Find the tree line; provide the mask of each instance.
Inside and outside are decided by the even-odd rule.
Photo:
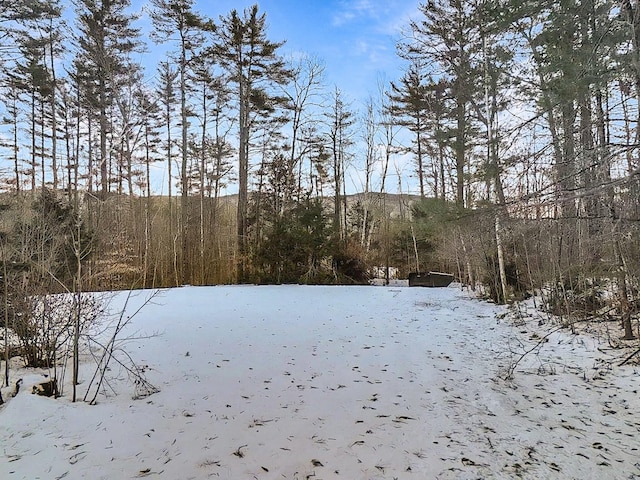
[[[6,239],[16,211],[36,205],[38,193],[50,189],[66,199],[92,232],[92,254],[85,259],[92,287],[159,286],[229,282],[364,282],[373,267],[398,267],[403,275],[411,270],[446,269],[470,286],[482,285],[498,303],[534,290],[543,291],[550,308],[561,315],[605,313],[620,318],[629,339],[637,311],[640,111],[640,3],[636,0],[564,0],[560,2],[501,0],[434,0],[423,2],[396,48],[407,69],[382,82],[361,106],[349,101],[339,87],[325,85],[323,61],[307,54],[288,59],[281,54],[285,39],[270,40],[265,15],[256,5],[213,19],[196,12],[193,0],[150,0],[142,14],[132,13],[129,0],[29,0],[0,6],[2,121],[2,145]],[[140,15],[151,22],[150,38],[170,51],[153,70],[137,61],[144,48]],[[411,198],[394,167],[399,158],[411,158],[417,190]],[[361,180],[359,195],[348,195],[347,181],[355,170]],[[162,196],[153,184],[154,172],[164,172]],[[387,195],[393,178],[401,195]],[[232,184],[238,193],[232,197],[221,195]]]

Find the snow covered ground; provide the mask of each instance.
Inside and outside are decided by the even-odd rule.
[[[127,350],[161,392],[133,401],[134,387],[115,364],[110,374],[108,396],[98,396],[98,405],[72,404],[68,385],[64,397],[56,400],[29,394],[38,377],[26,372],[24,389],[0,409],[0,479],[122,479],[146,477],[169,479],[466,479],[489,478],[567,479],[640,479],[640,372],[634,366],[612,367],[593,338],[559,332],[519,362],[512,381],[503,379],[519,355],[536,344],[547,328],[532,322],[515,325],[502,308],[475,300],[457,288],[434,289],[389,287],[226,286],[222,287],[187,287],[164,291],[133,318],[126,335],[151,336],[126,343]],[[140,292],[130,303],[132,312],[150,292]],[[92,373],[89,363],[81,375],[86,386]],[[114,303],[125,301],[122,293]]]

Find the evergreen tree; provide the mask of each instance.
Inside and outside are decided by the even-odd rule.
[[[165,139],[165,146],[168,176],[168,194],[170,206],[171,202],[173,189],[172,156],[172,148],[173,144],[172,131],[173,124],[172,122],[174,107],[176,101],[175,88],[175,82],[179,73],[172,68],[171,64],[168,60],[160,62],[157,70],[158,82],[156,89],[159,102],[162,107],[162,119],[164,128],[166,132]]]
[[[52,94],[51,78],[45,62],[44,43],[41,39],[22,33],[19,37],[18,51],[20,55],[12,71],[8,76],[11,83],[18,88],[27,113],[28,125],[25,129],[29,141],[28,145],[29,157],[26,163],[29,167],[27,172],[31,179],[30,183],[32,194],[38,185],[37,180],[40,166],[44,169],[44,126],[46,121],[44,117],[44,105],[47,105]],[[40,176],[42,186],[45,181],[44,172]]]
[[[238,145],[238,173],[239,185],[237,215],[237,223],[239,266],[238,277],[240,281],[244,281],[247,268],[248,240],[248,218],[247,220],[250,142],[257,118],[273,111],[275,104],[283,101],[273,93],[273,87],[278,84],[283,84],[289,79],[289,72],[277,52],[284,43],[268,41],[266,29],[266,15],[259,13],[257,4],[245,10],[242,16],[235,10],[220,19],[221,23],[216,31],[211,52],[229,75],[230,81],[234,83],[237,89],[235,94],[238,106]]]
[[[425,175],[424,168],[425,147],[427,132],[427,127],[430,123],[428,119],[430,111],[428,86],[425,82],[426,78],[418,61],[414,60],[398,83],[392,82],[389,96],[391,103],[390,110],[396,122],[410,130],[415,137],[413,150],[416,156],[416,170],[421,198],[425,197],[424,179]]]
[[[330,279],[331,272],[322,269],[322,262],[331,256],[335,248],[332,239],[332,230],[329,219],[325,214],[321,200],[307,198],[296,204],[281,218],[265,228],[264,238],[256,253],[256,262],[260,268],[257,280],[261,282],[282,283],[323,283]],[[269,177],[277,183],[271,186],[277,190],[278,177],[286,168],[280,169],[286,162],[280,163],[285,157],[277,158]],[[272,204],[271,208],[278,208]]]
[[[155,29],[152,38],[157,42],[164,42],[174,39],[173,35],[177,33],[178,50],[176,54],[178,68],[177,72],[179,84],[181,130],[181,224],[180,228],[181,238],[182,266],[178,282],[183,283],[190,281],[191,275],[187,259],[188,255],[188,182],[189,129],[188,89],[189,85],[189,71],[192,61],[196,54],[197,48],[203,41],[202,32],[204,21],[193,9],[193,0],[152,0],[152,9],[151,16]],[[170,91],[170,70],[168,66],[165,70],[167,76],[163,78],[163,88],[165,95],[165,106],[169,110],[169,102],[172,95]]]
[[[78,51],[75,63],[77,71],[77,79],[84,93],[84,99],[92,102],[89,107],[98,111],[99,163],[101,193],[104,197],[110,189],[109,154],[109,146],[110,128],[108,115],[113,103],[114,94],[118,87],[119,77],[127,72],[128,64],[127,55],[140,48],[139,29],[132,25],[136,17],[126,11],[130,8],[130,0],[76,0],[76,24],[78,32],[75,41]]]
[[[473,125],[471,113],[473,97],[481,83],[477,57],[481,47],[480,28],[476,3],[469,0],[433,0],[421,5],[419,9],[422,15],[421,19],[410,22],[412,36],[407,44],[401,46],[401,54],[410,59],[417,58],[431,69],[434,75],[439,75],[446,83],[451,104],[451,122],[450,135],[455,139],[452,143],[456,175],[456,201],[460,207],[465,205],[465,174],[469,166],[469,160],[472,143],[469,138]]]
[[[60,24],[61,8],[58,0],[48,2],[40,0],[29,0],[7,9],[6,16],[1,18],[0,27],[10,46],[0,50],[0,63],[3,59],[1,53],[9,53],[5,59],[4,81],[10,92],[5,103],[8,113],[14,108],[18,108],[21,100],[28,113],[28,127],[22,127],[29,139],[28,148],[30,154],[27,162],[30,166],[28,173],[31,178],[32,191],[37,184],[38,175],[42,186],[50,179],[56,186],[58,173],[56,152],[57,130],[55,65],[62,51],[61,44],[62,38]],[[19,148],[17,135],[13,135],[14,143],[11,147],[15,154]],[[17,179],[19,174],[16,167],[16,188],[21,188]],[[46,170],[50,158],[51,170]],[[19,126],[14,124],[14,134]],[[18,115],[12,115],[13,119],[17,119]]]
[[[13,166],[12,178],[7,180],[8,185],[13,187],[18,196],[22,189],[22,177],[24,173],[19,154],[20,149],[19,144],[20,100],[21,92],[19,86],[15,80],[7,79],[5,88],[2,89],[3,93],[2,97],[5,105],[5,114],[2,118],[2,125],[10,125],[10,133],[7,140],[0,143],[0,147],[5,148],[9,150],[7,157],[11,159]]]

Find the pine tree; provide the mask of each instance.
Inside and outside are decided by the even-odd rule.
[[[421,197],[425,198],[425,187],[424,183],[425,175],[424,168],[425,146],[430,113],[429,91],[426,82],[426,78],[418,60],[414,60],[398,83],[392,82],[389,97],[391,101],[390,111],[396,122],[411,131],[415,137],[413,150],[416,156],[416,170]]]
[[[20,113],[20,99],[21,93],[16,81],[8,79],[4,88],[2,97],[5,104],[5,116],[2,117],[2,125],[10,125],[10,134],[5,142],[0,143],[0,146],[9,150],[8,158],[10,158],[13,164],[13,174],[11,179],[7,180],[8,184],[13,186],[14,190],[18,196],[22,190],[22,177],[23,173],[22,164],[19,154],[20,149],[19,145]]]
[[[177,78],[178,72],[172,68],[171,64],[168,60],[160,62],[157,70],[158,82],[156,88],[158,99],[162,108],[162,119],[164,128],[166,132],[165,139],[165,146],[168,176],[168,197],[171,204],[173,190],[172,157],[172,148],[173,144],[172,131],[173,124],[172,122],[174,107],[176,101],[175,88],[175,83]]]
[[[110,188],[110,177],[108,157],[108,146],[110,138],[109,111],[113,104],[113,94],[118,87],[119,76],[128,70],[127,55],[140,47],[139,30],[132,25],[137,16],[127,12],[130,6],[130,0],[76,0],[76,24],[78,32],[75,39],[78,53],[75,63],[78,73],[77,78],[84,93],[84,100],[91,99],[90,109],[98,110],[99,162],[101,193],[105,197]]]
[[[21,128],[26,131],[29,138],[30,166],[29,172],[32,190],[37,186],[38,166],[41,187],[50,177],[56,186],[58,173],[56,152],[57,130],[55,65],[62,51],[60,22],[61,8],[58,1],[28,0],[7,8],[0,22],[0,31],[9,45],[0,50],[0,62],[4,61],[5,70],[0,73],[11,93],[6,102],[7,114],[13,108],[19,108],[21,99],[23,104],[29,111],[28,117],[29,125]],[[18,135],[14,135],[14,144],[12,148],[16,154],[18,146]],[[19,173],[16,167],[16,188],[20,188],[18,179]],[[47,171],[47,159],[51,159],[51,170]],[[19,125],[14,124],[14,133]],[[3,53],[8,54],[3,59]]]
[[[273,110],[275,104],[282,100],[272,93],[276,84],[283,84],[289,79],[289,73],[277,52],[284,42],[273,42],[267,39],[265,14],[260,14],[256,4],[244,11],[242,16],[235,10],[220,19],[220,24],[216,30],[210,52],[227,72],[230,80],[237,88],[235,94],[238,106],[238,127],[239,131],[238,170],[239,185],[237,215],[238,255],[239,256],[238,277],[239,281],[245,281],[247,272],[248,240],[248,193],[250,142],[256,119]]]
[[[401,54],[410,59],[416,58],[445,80],[451,104],[451,126],[448,133],[455,139],[452,143],[456,174],[456,201],[459,206],[465,206],[465,174],[469,166],[469,159],[471,147],[470,137],[473,127],[471,112],[473,97],[481,83],[477,57],[481,47],[480,28],[476,3],[469,0],[434,0],[419,6],[422,18],[411,22],[412,37],[407,44],[401,46]]]
[[[28,147],[29,157],[27,161],[31,192],[35,194],[37,186],[44,186],[45,181],[44,170],[40,176],[42,185],[38,185],[38,167],[44,168],[45,152],[43,145],[45,140],[42,130],[46,121],[44,117],[44,105],[48,104],[52,95],[51,80],[50,74],[44,62],[44,46],[42,40],[24,35],[20,40],[19,52],[21,57],[10,77],[14,85],[18,86],[25,98],[25,106],[27,110],[28,125],[27,130],[29,141]]]
[[[189,144],[189,115],[188,104],[189,70],[197,48],[202,42],[202,32],[204,21],[193,9],[193,0],[152,0],[152,9],[151,16],[155,29],[152,37],[154,41],[163,43],[172,39],[174,34],[178,35],[177,67],[179,86],[181,128],[181,224],[180,228],[181,236],[182,268],[177,282],[182,283],[190,281],[191,274],[188,262],[188,166]],[[169,83],[164,83],[163,88],[167,88],[165,104],[168,110],[171,96]],[[170,74],[167,66],[166,74]],[[164,80],[169,81],[168,75]]]

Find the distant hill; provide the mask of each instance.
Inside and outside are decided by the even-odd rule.
[[[368,200],[370,206],[375,210],[385,209],[393,217],[397,217],[403,214],[408,214],[409,210],[413,203],[420,200],[419,195],[370,192],[367,194],[361,192],[347,195],[347,205],[349,209],[359,201],[362,202]],[[219,196],[218,200],[222,205],[235,206],[238,197],[237,193]],[[333,202],[333,196],[324,196],[323,201],[328,208],[332,208]],[[169,197],[163,196],[152,197],[160,199],[166,199]],[[179,197],[174,197],[174,200],[179,201]],[[209,202],[213,199],[206,199]]]

